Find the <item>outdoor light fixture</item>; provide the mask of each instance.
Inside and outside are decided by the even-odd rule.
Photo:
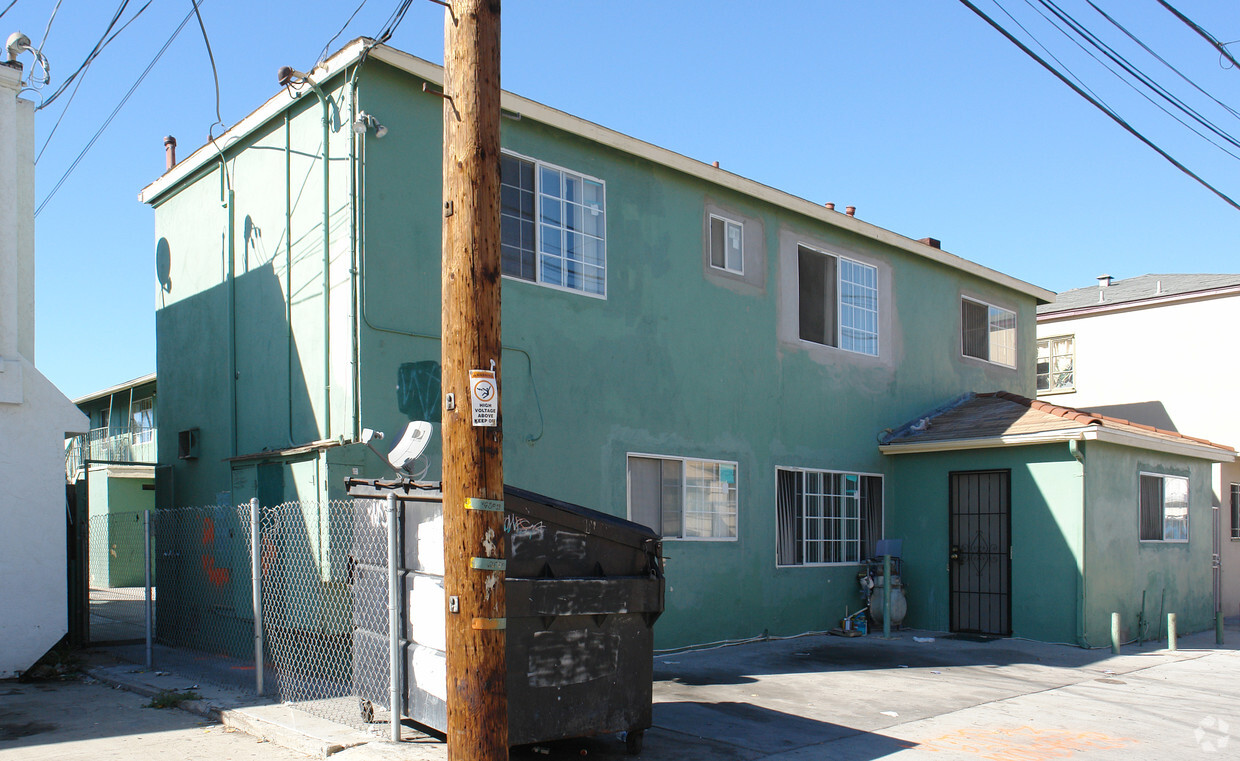
[[[388,128],[379,123],[376,117],[363,111],[358,114],[353,124],[353,131],[360,135],[365,134],[368,129],[373,129],[376,138],[382,138],[388,133]]]

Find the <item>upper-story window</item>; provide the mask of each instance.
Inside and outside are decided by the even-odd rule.
[[[1016,316],[1015,312],[965,297],[961,301],[961,338],[963,355],[1010,367],[1016,367]]]
[[[550,286],[600,296],[606,296],[605,187],[602,181],[537,161],[504,153],[501,162],[501,235],[502,271],[505,275]]]
[[[878,292],[876,267],[845,258],[823,253],[801,246],[798,253],[799,336],[803,340],[874,356],[878,356]]]
[[[1037,340],[1037,392],[1044,393],[1074,391],[1074,336],[1069,335]]]
[[[712,267],[739,274],[744,274],[743,247],[743,227],[742,223],[712,214],[710,218],[710,262]]]
[[[154,414],[154,397],[148,397],[143,399],[135,400],[132,405],[130,436],[133,443],[144,443],[152,441],[155,427]]]
[[[1141,473],[1140,478],[1139,498],[1140,508],[1140,541],[1188,542],[1188,482],[1187,478]]]

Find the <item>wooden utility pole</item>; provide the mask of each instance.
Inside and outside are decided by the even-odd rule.
[[[443,462],[447,672],[447,740],[449,761],[491,761],[508,758],[505,628],[502,433],[498,425],[499,365],[501,357],[500,294],[500,0],[451,0],[445,15],[442,314]]]

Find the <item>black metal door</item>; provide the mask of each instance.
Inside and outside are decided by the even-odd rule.
[[[950,627],[952,631],[999,635],[1011,634],[1010,555],[1010,473],[1006,471],[953,472],[950,476],[949,554],[950,582]]]

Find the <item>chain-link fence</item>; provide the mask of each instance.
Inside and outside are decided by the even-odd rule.
[[[343,724],[379,731],[390,719],[388,513],[385,501],[345,500],[328,502],[290,502],[258,509],[258,554],[251,544],[253,526],[251,505],[164,509],[150,513],[154,643],[173,649],[162,651],[163,664],[194,678],[252,690],[257,688],[253,591],[255,563],[259,566],[264,695]],[[118,513],[92,518],[89,523],[89,574],[91,582],[91,640],[130,643],[145,638],[145,533],[142,513]],[[121,655],[141,659],[136,650]]]
[[[280,700],[335,721],[356,726],[387,719],[389,677],[387,535],[387,504],[363,499],[322,503],[292,502],[263,509],[261,540],[262,590],[262,619],[267,653],[274,667],[276,691]]]

